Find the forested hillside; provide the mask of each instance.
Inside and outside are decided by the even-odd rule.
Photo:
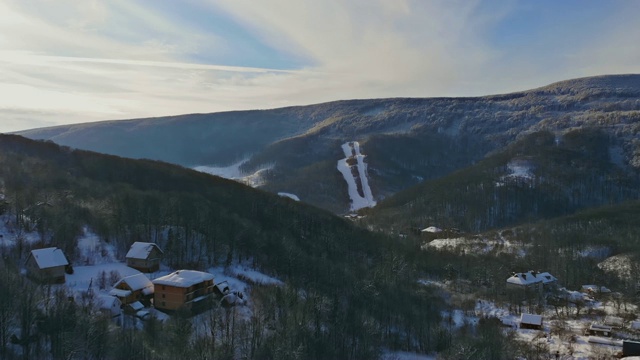
[[[378,357],[383,349],[401,349],[422,352],[443,351],[454,345],[453,334],[441,324],[441,315],[444,299],[419,284],[412,245],[363,230],[327,212],[232,182],[161,162],[132,160],[61,147],[49,142],[37,142],[16,136],[2,135],[0,139],[0,176],[4,198],[1,217],[12,235],[3,239],[0,306],[0,357],[7,359],[20,358],[164,359],[189,358],[326,359],[372,359]],[[19,274],[30,248],[53,246],[61,247],[73,264],[77,256],[76,241],[84,227],[90,227],[102,240],[114,245],[120,257],[133,241],[154,241],[166,250],[165,264],[174,268],[205,269],[215,264],[228,265],[242,260],[252,262],[257,269],[286,281],[280,287],[254,286],[251,292],[250,318],[240,318],[221,310],[211,312],[211,322],[226,331],[200,334],[187,318],[175,316],[167,323],[147,322],[143,330],[116,328],[94,316],[89,302],[68,303],[64,287],[38,286]],[[21,234],[37,232],[39,239],[29,244]]]
[[[602,204],[613,204],[640,198],[638,173],[628,165],[616,159],[619,142],[613,137],[598,129],[584,128],[570,131],[561,136],[545,131],[530,134],[491,155],[474,165],[438,179],[424,182],[412,188],[403,191],[379,203],[375,209],[361,210],[369,216],[363,221],[370,226],[407,233],[431,226],[452,227],[474,232],[569,214],[584,208],[596,207]]]
[[[360,141],[367,158],[371,188],[377,201],[426,180],[435,179],[467,167],[482,159],[491,152],[509,145],[526,134],[543,130],[559,135],[580,127],[597,128],[614,139],[618,148],[617,157],[620,162],[635,168],[640,164],[640,141],[637,136],[640,117],[640,75],[612,75],[563,81],[541,88],[509,94],[469,98],[381,99],[340,101],[315,105],[268,110],[189,115],[62,126],[20,132],[25,136],[36,139],[48,139],[64,145],[135,158],[147,158],[171,162],[191,167],[199,165],[226,166],[246,160],[238,166],[244,175],[251,175],[262,168],[260,187],[271,192],[287,192],[296,194],[305,202],[339,213],[345,213],[349,208],[346,185],[336,169],[336,162],[341,158],[340,145],[349,141]]]

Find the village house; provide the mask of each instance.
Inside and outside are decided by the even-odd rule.
[[[62,250],[56,247],[51,247],[42,249],[32,250],[26,261],[26,268],[28,276],[40,282],[47,283],[65,283],[65,269],[69,264],[67,259]]]
[[[143,274],[136,274],[124,278],[117,282],[109,293],[109,294],[118,298],[121,302],[123,306],[138,301],[149,303],[154,293],[154,284]]]
[[[155,287],[154,302],[154,307],[161,310],[174,311],[183,307],[191,310],[195,307],[205,303],[207,299],[211,298],[214,291],[214,277],[209,273],[191,270],[178,270],[168,275],[152,280]]]
[[[602,336],[607,337],[611,337],[612,335],[612,327],[607,325],[602,324],[592,323],[585,331],[585,335]]]
[[[522,313],[520,321],[520,328],[523,329],[531,329],[542,330],[542,328],[543,320],[541,315],[527,314]]]
[[[95,300],[98,308],[103,315],[109,318],[112,318],[120,316],[122,311],[121,308],[121,301],[116,297],[109,295],[98,295]]]
[[[148,273],[158,271],[163,252],[156,243],[139,242],[135,242],[131,245],[130,249],[126,255],[126,262],[128,266],[137,270]]]
[[[547,272],[542,273],[534,271],[530,271],[523,273],[515,273],[510,277],[506,280],[507,288],[517,289],[530,288],[542,289],[542,287],[558,282],[556,278]]]

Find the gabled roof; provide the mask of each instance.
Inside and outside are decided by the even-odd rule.
[[[126,255],[126,258],[141,259],[147,259],[154,247],[163,254],[163,251],[159,248],[157,244],[153,243],[141,242],[135,242],[131,245],[130,249]]]
[[[179,270],[167,275],[153,280],[153,284],[158,285],[164,285],[178,287],[189,287],[207,280],[214,280],[214,275],[204,272],[197,271],[191,270]]]
[[[102,294],[97,296],[95,301],[99,308],[102,309],[110,309],[115,307],[119,308],[121,303],[119,299],[116,297],[108,295],[102,295]]]
[[[522,313],[520,323],[522,324],[537,325],[541,326],[542,324],[542,315],[526,314]]]
[[[60,266],[65,266],[69,264],[62,250],[56,247],[51,247],[42,249],[32,250],[29,257],[33,257],[37,264],[40,269],[43,269]]]
[[[127,284],[131,290],[131,291],[135,291],[149,289],[153,290],[154,285],[146,276],[140,273],[126,277],[117,282],[114,286],[115,289],[123,282]]]
[[[533,284],[537,283],[541,283],[545,284],[557,281],[557,279],[548,272],[539,273],[532,271],[524,273],[517,273],[513,275],[507,279],[507,283],[524,286]]]

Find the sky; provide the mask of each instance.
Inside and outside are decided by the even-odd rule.
[[[560,0],[237,0],[0,0],[0,132],[93,121],[303,105],[343,99],[396,97],[478,96],[524,90],[571,78],[605,74],[640,73],[640,24],[636,18],[640,11],[640,1]]]

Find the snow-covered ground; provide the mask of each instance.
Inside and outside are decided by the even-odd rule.
[[[240,167],[248,161],[248,159],[244,159],[226,167],[210,166],[197,166],[193,168],[194,170],[214,175],[228,179],[237,181],[253,187],[261,186],[264,182],[263,178],[266,171],[271,169],[275,166],[272,164],[264,166],[253,173],[248,174],[241,171]]]
[[[521,257],[526,255],[526,249],[519,245],[515,244],[501,236],[497,239],[483,239],[475,237],[469,238],[464,237],[435,239],[422,245],[423,250],[431,249],[455,251],[460,251],[466,254],[486,254],[494,251],[498,254],[506,253],[510,254],[514,254]]]
[[[382,360],[435,360],[436,358],[435,356],[403,351],[385,351],[382,356]]]
[[[376,202],[373,197],[371,189],[368,182],[367,169],[367,165],[364,161],[365,155],[361,154],[360,149],[360,144],[356,141],[344,143],[342,146],[345,158],[338,161],[337,168],[342,174],[347,183],[349,196],[351,200],[351,205],[350,210],[355,211],[362,208],[375,206]],[[356,179],[348,162],[351,159],[355,159],[359,179]],[[358,182],[358,181],[363,193],[362,196],[358,190]]]
[[[598,268],[606,272],[614,273],[619,277],[623,279],[627,279],[631,277],[632,267],[633,267],[632,262],[631,256],[628,254],[619,254],[610,257],[601,262],[597,264]]]
[[[283,192],[278,192],[278,195],[282,197],[286,197],[296,201],[300,201],[299,197],[297,195],[289,193]]]
[[[508,174],[501,177],[500,181],[496,182],[496,186],[504,186],[506,182],[513,181],[522,181],[529,184],[532,184],[535,177],[533,173],[534,166],[530,161],[521,159],[515,159],[510,161],[507,165]]]
[[[21,229],[16,229],[13,222],[8,215],[2,215],[0,218],[0,246],[5,247],[13,246],[17,244],[20,240],[27,244],[32,244],[40,241],[40,236],[36,231],[31,232],[27,232]]]

